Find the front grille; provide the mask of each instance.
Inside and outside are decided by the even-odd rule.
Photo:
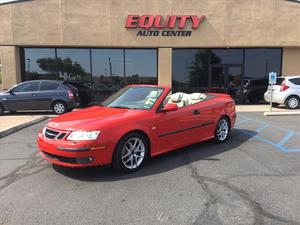
[[[45,134],[44,134],[46,138],[50,139],[54,139],[54,138],[58,139],[62,139],[64,138],[66,134],[65,132],[61,132],[61,133],[58,131],[52,130],[48,128],[45,129]]]
[[[57,138],[58,139],[63,139],[65,137],[66,133],[62,133],[58,135]]]

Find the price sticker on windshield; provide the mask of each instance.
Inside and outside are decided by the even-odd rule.
[[[270,72],[269,75],[269,84],[273,84],[272,85],[276,84],[277,73],[273,72]]]

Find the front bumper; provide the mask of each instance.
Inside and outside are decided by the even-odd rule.
[[[55,164],[67,167],[79,167],[100,166],[110,164],[112,161],[113,147],[112,143],[104,143],[100,145],[93,141],[87,141],[75,142],[64,140],[57,140],[49,139],[45,138],[41,132],[38,135],[38,145],[42,158],[54,164]]]

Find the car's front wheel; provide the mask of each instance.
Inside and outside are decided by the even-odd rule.
[[[215,142],[220,143],[221,143],[225,142],[228,138],[229,133],[230,129],[229,119],[224,116],[218,121],[216,128],[215,129],[215,139],[214,137]]]
[[[295,109],[299,107],[300,102],[300,98],[297,96],[292,96],[288,97],[285,103],[286,106],[290,109]]]
[[[53,113],[57,114],[58,115],[65,113],[68,111],[67,107],[65,103],[61,101],[56,101],[58,102],[54,102],[52,106],[52,109]]]
[[[125,136],[121,139],[117,145],[114,155],[113,160],[113,167],[117,170],[121,172],[133,172],[141,168],[145,161],[147,157],[148,151],[149,149],[148,144],[144,136],[138,133],[134,132]]]

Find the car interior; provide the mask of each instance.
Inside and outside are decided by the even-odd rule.
[[[202,93],[195,93],[189,94],[181,92],[177,92],[167,97],[165,101],[166,103],[170,103],[177,104],[177,105],[179,108],[182,107],[198,103],[206,99],[207,97],[208,96]]]

